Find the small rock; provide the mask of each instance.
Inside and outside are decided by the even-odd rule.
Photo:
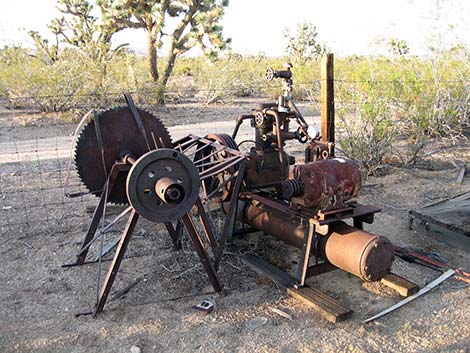
[[[137,346],[133,345],[130,349],[130,352],[133,353],[141,353],[141,348]]]
[[[256,329],[261,326],[267,323],[268,319],[265,317],[256,317],[248,321],[247,320],[246,327],[252,330]]]

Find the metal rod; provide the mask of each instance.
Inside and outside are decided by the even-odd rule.
[[[103,231],[105,220],[106,210],[107,198],[109,194],[109,179],[108,179],[105,185],[105,193],[104,191],[105,199],[103,212],[103,216],[101,218],[101,229],[100,246],[98,260],[98,272],[96,282],[96,303],[98,303],[99,297],[99,288],[101,277],[102,262],[102,258],[104,243],[105,232]]]
[[[264,113],[274,116],[275,119],[277,143],[278,147],[279,159],[281,166],[281,178],[285,177],[284,172],[284,160],[282,140],[281,134],[280,119],[278,112],[270,109],[266,109]]]
[[[236,125],[232,134],[232,138],[234,141],[238,133],[239,129],[242,124],[244,120],[248,119],[253,118],[254,115],[252,114],[241,114],[236,120]]]
[[[199,140],[200,139],[196,136],[191,136],[189,140],[182,143],[175,143],[174,145],[175,149],[177,147],[182,148],[187,146],[185,145],[192,145],[193,143],[197,143]]]
[[[189,154],[188,155],[188,156],[192,156],[208,147],[213,147],[209,144],[205,144],[199,141],[198,143],[202,144],[202,146],[195,150],[193,153]],[[185,149],[186,152],[189,149]]]
[[[139,216],[135,210],[133,209],[130,216],[122,235],[112,262],[109,268],[105,279],[99,295],[99,299],[95,307],[93,316],[95,316],[99,313],[102,312],[107,299],[123,258],[128,245],[132,234]]]
[[[194,224],[192,219],[188,213],[181,218],[189,235],[191,241],[206,271],[208,277],[215,291],[218,292],[222,291],[222,286],[214,268],[197,232]]]
[[[244,179],[246,164],[246,160],[243,160],[240,164],[236,180],[233,187],[228,210],[226,215],[226,219],[224,225],[222,235],[220,242],[220,246],[224,248],[227,241],[228,242],[232,242],[237,212],[238,204],[238,198],[243,179]],[[216,259],[216,264],[222,259]]]
[[[221,160],[216,160],[214,161],[196,165],[197,168],[207,167],[208,166],[218,164],[227,163],[227,162],[239,157],[240,156],[232,156],[230,157],[224,158],[222,162]]]
[[[88,251],[97,229],[99,224],[99,222],[103,215],[105,200],[105,193],[102,193],[100,196],[99,202],[93,213],[92,219],[85,235],[80,251],[77,256],[75,263],[78,265],[82,264],[85,262]]]
[[[229,147],[225,146],[223,146],[223,149],[233,155],[240,155],[241,153],[239,150],[233,149]],[[217,143],[213,141],[209,140],[205,138],[200,138],[200,142],[208,143],[209,144],[214,147],[219,147],[221,146]]]
[[[133,206],[130,206],[127,208],[118,215],[115,219],[105,226],[105,227],[102,231],[101,230],[99,235],[95,237],[87,243],[87,245],[83,247],[77,255],[77,256],[81,254],[86,249],[87,249],[98,239],[108,230],[115,224],[125,215],[131,211],[132,207]]]
[[[223,251],[214,235],[213,231],[214,227],[205,210],[203,206],[199,197],[198,197],[196,201],[196,205],[198,212],[199,217],[207,240],[211,247],[215,257],[221,256],[220,252]]]
[[[108,178],[108,172],[106,164],[104,147],[102,139],[102,135],[98,117],[96,111],[93,111],[95,132],[97,140],[101,153],[102,164],[105,177]]]
[[[116,162],[113,166],[106,182],[107,188],[102,188],[108,191],[106,192],[103,190],[100,196],[99,202],[95,210],[90,224],[81,247],[80,251],[77,256],[76,264],[83,264],[86,258],[89,248],[88,243],[93,239],[100,221],[104,214],[105,205],[108,197],[110,193],[113,189],[115,182],[119,173],[120,172],[129,168],[129,166],[120,164]],[[108,195],[105,197],[106,193]]]
[[[138,128],[140,131],[148,148],[149,152],[151,149],[147,136],[147,133],[138,111],[130,94],[131,93],[125,93],[124,96],[127,104],[131,111]]]
[[[455,274],[455,270],[450,269],[436,279],[428,284],[416,293],[406,298],[392,306],[373,316],[363,321],[363,323],[367,323],[372,321],[389,313],[397,309],[411,301],[424,294],[428,292],[450,277]]]
[[[217,169],[216,168],[217,166],[212,167],[207,170],[203,171],[200,175],[201,180],[205,179],[206,178],[214,176],[231,167],[239,163],[244,160],[244,157],[240,156],[237,157],[240,157],[236,159],[232,162],[227,165],[226,166],[223,162],[221,165],[220,169]],[[212,171],[212,169],[216,169],[216,170],[217,171],[210,173],[212,174],[204,174],[210,171]]]
[[[238,176],[236,175],[238,174],[234,174],[224,181],[221,185],[217,186],[217,188],[210,193],[211,194],[206,195],[205,199],[208,200],[215,194],[224,187],[231,181]],[[204,186],[204,183],[203,184]]]
[[[298,281],[297,286],[301,287],[305,285],[305,280],[307,275],[307,271],[309,263],[312,245],[312,241],[314,230],[312,223],[308,220],[304,219],[302,221],[304,228],[304,239],[301,256],[299,263],[297,274],[297,279]],[[308,226],[304,223],[308,222]]]
[[[194,163],[196,166],[203,161],[219,153],[224,151],[226,147],[222,146],[223,147],[219,149],[202,158],[197,160],[198,161],[194,161]]]

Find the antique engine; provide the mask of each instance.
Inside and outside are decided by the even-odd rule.
[[[90,192],[100,199],[75,262],[68,267],[85,263],[90,246],[123,217],[129,214],[129,219],[118,243],[114,257],[101,287],[93,313],[102,311],[139,216],[156,223],[164,223],[177,249],[181,246],[182,229],[185,228],[215,291],[222,292],[223,286],[217,273],[226,242],[234,242],[233,235],[248,231],[244,228],[235,232],[237,221],[251,226],[251,231],[262,231],[300,249],[297,273],[293,276],[286,273],[277,278],[286,287],[303,288],[308,277],[339,268],[355,275],[364,281],[377,281],[389,273],[393,258],[393,245],[384,237],[363,231],[363,223],[372,223],[378,208],[361,204],[353,200],[361,189],[361,173],[356,162],[334,157],[334,142],[330,136],[320,136],[319,129],[307,123],[292,99],[292,78],[291,65],[287,63],[282,70],[267,69],[267,80],[282,79],[283,93],[276,102],[259,104],[251,113],[238,116],[232,135],[220,133],[209,134],[202,138],[191,134],[174,142],[161,121],[148,112],[136,108],[130,95],[126,94],[127,107],[87,115],[79,125],[75,137],[73,158],[79,177]],[[246,153],[240,151],[236,141],[240,126],[248,121],[254,129],[253,147]],[[220,205],[226,214],[221,234],[217,234],[210,221],[205,204],[209,201]],[[304,145],[304,162],[300,163],[284,150],[289,139]],[[110,222],[104,222],[108,202],[130,205],[120,215]],[[269,270],[273,266],[258,258],[257,265],[279,275],[280,269]],[[328,118],[322,116],[322,132],[333,128]],[[195,214],[203,228],[201,233],[195,225]],[[68,196],[80,196],[84,193],[74,194],[67,192]]]
[[[354,161],[333,157],[332,152],[334,145],[331,141],[319,141],[319,129],[308,125],[291,99],[292,83],[291,67],[288,63],[282,71],[267,70],[267,79],[279,78],[283,80],[283,94],[276,103],[267,103],[258,105],[252,114],[239,117],[232,138],[235,139],[241,122],[249,119],[255,130],[255,146],[250,151],[244,179],[246,191],[241,191],[238,218],[255,228],[297,247],[303,249],[304,253],[300,263],[304,267],[298,270],[297,284],[303,285],[309,273],[318,273],[318,265],[322,260],[322,270],[331,269],[327,264],[333,265],[357,276],[366,281],[377,281],[389,273],[393,258],[393,248],[390,242],[384,237],[371,234],[362,230],[362,222],[372,223],[374,213],[380,211],[372,207],[359,204],[351,200],[358,195],[362,183],[359,167]],[[295,164],[295,158],[284,151],[285,140],[295,140],[305,144],[305,163]],[[310,256],[316,257],[314,266],[308,266]],[[344,221],[352,218],[355,227],[347,225]],[[298,128],[291,132],[289,128],[294,122]]]

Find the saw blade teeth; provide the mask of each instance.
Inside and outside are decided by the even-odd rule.
[[[169,138],[171,143],[173,142],[173,140],[168,128],[166,126],[163,121],[163,120],[156,116],[155,117],[155,113],[147,109],[140,110],[152,116],[157,120],[159,121],[159,122],[162,126]]]
[[[149,150],[144,142],[132,116],[130,110],[127,106],[119,106],[103,111],[96,115],[96,119],[99,119],[102,132],[103,149],[110,154],[107,161],[110,165],[112,160],[118,159],[120,152],[125,151],[133,152],[138,151],[136,159]],[[109,169],[105,175],[104,168],[97,167],[102,164],[101,150],[89,144],[94,142],[97,146],[96,133],[94,125],[95,118],[92,116],[83,126],[81,130],[77,133],[75,146],[73,152],[74,166],[80,180],[85,187],[93,194],[98,197],[100,196],[102,187],[110,170]],[[138,109],[141,118],[145,126],[153,131],[156,135],[155,137],[161,139],[167,149],[172,147],[172,139],[162,121],[149,111]],[[109,197],[109,202],[117,204],[128,204],[127,195],[125,189],[125,180],[122,176],[118,178],[118,183]],[[116,129],[122,129],[122,134],[116,133]]]

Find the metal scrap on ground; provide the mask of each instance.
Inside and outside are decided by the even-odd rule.
[[[363,323],[367,323],[377,319],[397,309],[419,297],[423,295],[431,290],[436,287],[450,277],[456,273],[456,270],[450,269],[436,279],[431,282],[424,287],[416,293],[406,298],[394,305],[371,317],[363,321]]]

